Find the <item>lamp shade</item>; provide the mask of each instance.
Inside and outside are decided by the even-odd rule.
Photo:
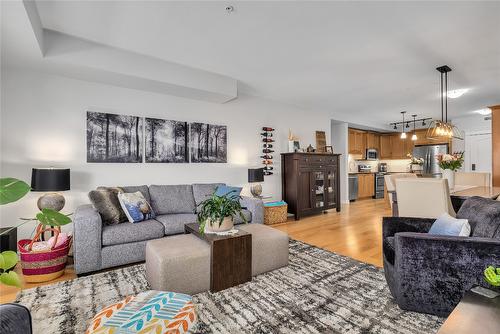
[[[70,169],[62,168],[33,168],[32,170],[31,185],[32,191],[61,191],[70,190]]]
[[[263,182],[264,180],[264,169],[262,168],[257,168],[255,169],[248,169],[248,181],[249,183],[258,182]]]

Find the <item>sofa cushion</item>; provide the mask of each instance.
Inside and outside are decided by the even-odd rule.
[[[220,183],[212,183],[210,184],[194,184],[192,185],[194,198],[196,207],[197,207],[201,204],[200,203],[207,199],[216,191],[217,187],[225,185],[226,184]]]
[[[119,187],[126,193],[134,193],[138,191],[140,191],[147,201],[151,204],[151,197],[149,191],[149,189],[147,185],[141,185],[139,186],[127,186]]]
[[[193,193],[193,189],[191,185],[151,185],[149,189],[152,207],[156,214],[161,215],[179,213],[195,213],[195,203]]]
[[[464,202],[457,214],[457,218],[464,219],[468,219],[472,229],[472,237],[480,237],[500,239],[500,202],[485,198],[475,196],[468,199]]]
[[[123,190],[120,188],[114,188],[100,187],[95,190],[89,192],[88,196],[95,209],[99,212],[104,223],[108,225],[112,225],[121,223],[127,221],[127,217],[121,207],[118,198],[117,194]]]
[[[250,211],[246,209],[242,209],[243,216],[244,216],[247,221],[247,223],[250,223],[252,219],[252,215]],[[241,215],[236,215],[234,216],[233,217],[233,223],[236,225],[241,224],[245,223],[244,222],[240,216]]]
[[[163,225],[154,219],[149,220],[137,223],[124,223],[116,225],[104,226],[102,232],[102,242],[103,246],[108,246],[141,241],[154,239],[164,237],[164,229]]]
[[[184,225],[190,223],[195,223],[197,220],[197,215],[193,213],[184,213],[180,214],[174,214],[160,215],[155,218],[164,226],[164,234],[168,236],[169,235],[179,234],[184,233]]]

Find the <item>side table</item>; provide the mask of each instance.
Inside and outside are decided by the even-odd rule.
[[[252,265],[252,235],[246,231],[240,230],[236,234],[225,236],[221,236],[214,234],[201,234],[199,231],[199,224],[195,223],[185,224],[185,234],[190,233],[210,244],[210,259],[211,263],[210,278],[210,291],[215,292],[223,290],[236,285],[251,281]]]

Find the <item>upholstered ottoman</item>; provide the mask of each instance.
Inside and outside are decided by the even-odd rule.
[[[184,234],[148,241],[146,248],[146,277],[153,290],[174,291],[189,294],[194,294],[206,291],[210,289],[210,248],[209,244],[191,234]]]
[[[85,334],[139,333],[187,333],[191,327],[195,324],[196,318],[195,308],[192,302],[192,297],[188,295],[173,292],[155,291],[150,290],[140,293],[135,296],[130,296],[119,302],[108,306],[103,309],[95,316]]]
[[[273,228],[260,224],[246,224],[236,227],[252,234],[252,277],[272,270],[274,270],[288,265],[289,249],[289,241],[288,234]]]

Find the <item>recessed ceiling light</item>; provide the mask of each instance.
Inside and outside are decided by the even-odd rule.
[[[470,89],[465,88],[463,89],[459,89],[448,91],[448,97],[451,98],[458,98],[468,91]]]
[[[486,116],[486,115],[490,115],[491,113],[491,109],[487,108],[483,108],[485,109],[476,110],[472,112],[476,113]]]

